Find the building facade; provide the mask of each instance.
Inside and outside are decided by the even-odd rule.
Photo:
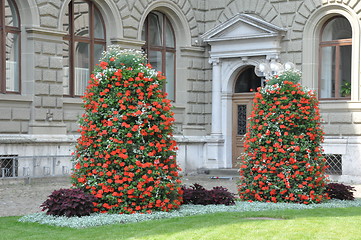
[[[293,62],[303,73],[302,84],[318,92],[325,136],[324,151],[334,170],[335,179],[347,182],[361,182],[361,112],[360,31],[361,1],[349,0],[158,0],[0,0],[0,158],[1,168],[5,169],[5,160],[19,157],[13,176],[28,176],[38,167],[45,171],[48,167],[39,162],[21,163],[21,156],[67,156],[72,152],[77,138],[78,120],[83,113],[81,96],[93,67],[107,46],[115,44],[125,48],[145,49],[152,65],[166,74],[168,80],[165,89],[173,102],[176,121],[175,136],[179,144],[178,160],[184,172],[191,173],[204,169],[237,167],[237,156],[242,153],[242,143],[248,116],[251,110],[253,94],[250,90],[262,85],[264,80],[254,74],[254,68],[261,63]],[[71,169],[69,158],[63,158],[52,163],[65,169]],[[1,176],[5,176],[4,169]]]

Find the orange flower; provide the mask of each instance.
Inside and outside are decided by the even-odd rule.
[[[106,68],[108,65],[108,63],[103,61],[101,61],[100,64],[99,64],[102,69],[106,69]]]

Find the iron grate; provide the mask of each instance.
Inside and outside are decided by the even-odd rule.
[[[18,162],[17,155],[0,155],[0,177],[4,178],[7,177],[17,177],[18,175]]]
[[[328,167],[326,170],[327,175],[328,174],[337,175],[342,175],[342,155],[340,154],[324,154],[324,156],[326,159],[326,163]]]
[[[242,135],[246,134],[247,118],[247,105],[238,105],[238,126],[237,133],[238,135]]]

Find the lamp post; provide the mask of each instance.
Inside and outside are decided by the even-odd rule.
[[[284,64],[282,64],[278,62],[274,59],[273,59],[269,62],[263,62],[259,64],[255,67],[255,74],[259,77],[263,77],[266,79],[270,79],[274,76],[284,71],[287,71],[295,69],[295,65],[291,62],[287,62]]]

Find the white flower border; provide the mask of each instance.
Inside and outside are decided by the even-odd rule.
[[[22,217],[17,221],[22,222],[30,222],[55,226],[62,227],[76,228],[76,229],[99,226],[112,224],[141,222],[150,220],[171,218],[214,213],[223,212],[253,212],[272,210],[297,209],[335,208],[356,207],[361,207],[361,199],[357,199],[352,201],[331,200],[327,202],[319,204],[312,204],[308,205],[289,203],[272,203],[250,202],[243,202],[237,201],[235,205],[231,206],[219,205],[208,205],[204,206],[200,205],[182,205],[179,210],[177,210],[170,212],[156,212],[149,214],[104,214],[96,213],[89,216],[77,217],[71,217],[69,218],[64,216],[60,217],[45,214],[44,212],[31,214]]]

